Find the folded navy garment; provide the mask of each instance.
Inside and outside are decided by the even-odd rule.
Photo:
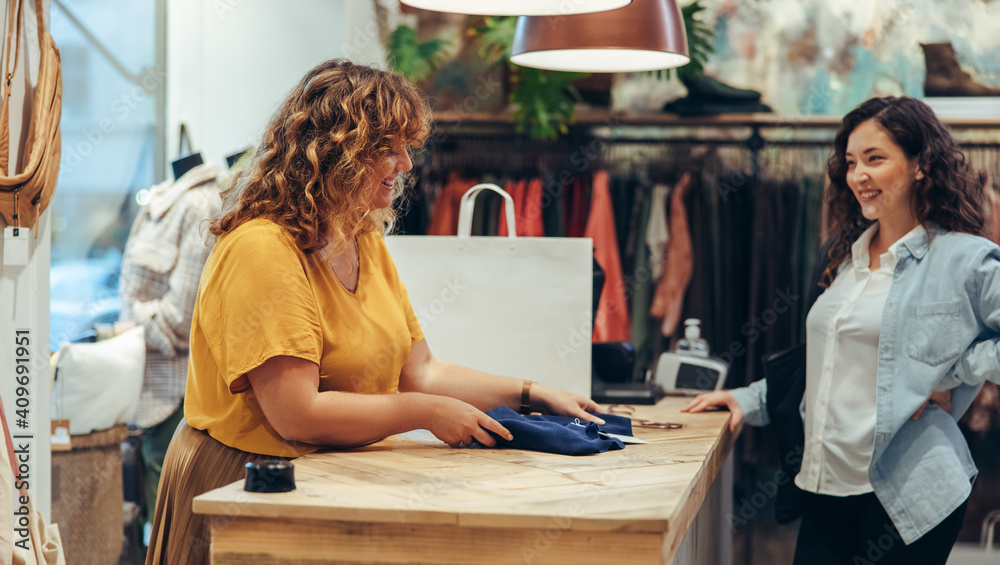
[[[599,427],[596,423],[582,421],[574,417],[543,415],[524,416],[506,406],[500,406],[485,413],[491,417],[510,431],[514,439],[509,441],[492,432],[488,432],[497,440],[497,447],[531,450],[568,455],[586,455],[624,448],[622,441],[614,438],[603,439],[599,436],[598,431],[628,436],[632,436],[631,421],[628,417],[605,414],[595,414],[605,421],[606,425]]]

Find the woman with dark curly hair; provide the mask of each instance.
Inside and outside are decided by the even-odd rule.
[[[209,524],[190,510],[194,496],[242,479],[246,462],[269,458],[292,458],[326,447],[360,446],[413,429],[427,429],[450,446],[496,445],[489,431],[511,440],[511,433],[482,411],[503,405],[518,409],[526,395],[530,409],[604,423],[590,413],[598,408],[592,400],[521,380],[490,375],[434,359],[381,236],[394,222],[393,204],[411,167],[408,150],[423,143],[429,133],[430,111],[420,91],[396,74],[334,59],[312,69],[284,101],[248,164],[236,174],[210,230],[218,237],[203,273],[194,312],[184,420],[175,433],[164,461],[147,564],[196,564],[208,562]]]
[[[984,191],[947,129],[926,104],[915,99],[890,97],[868,100],[843,118],[827,168],[831,183],[827,196],[835,224],[835,234],[827,244],[829,261],[820,285],[826,288],[808,311],[804,394],[801,410],[805,429],[804,453],[794,483],[806,493],[795,556],[795,564],[944,564],[959,533],[976,470],[957,423],[986,380],[1000,383],[1000,247],[984,238]],[[731,424],[767,425],[770,417],[766,407],[767,381],[762,379],[745,388],[699,395],[684,409],[695,413],[713,405],[726,405],[732,413]]]

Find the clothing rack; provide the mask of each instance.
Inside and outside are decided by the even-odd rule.
[[[431,186],[440,186],[446,173],[457,170],[471,178],[500,182],[502,178],[535,176],[545,179],[548,187],[553,179],[584,180],[598,170],[606,170],[614,176],[635,179],[630,185],[644,193],[656,182],[674,183],[685,170],[704,173],[703,186],[713,189],[690,201],[692,214],[724,214],[711,221],[727,225],[738,214],[744,234],[723,245],[745,245],[742,241],[750,237],[765,247],[778,245],[759,232],[785,231],[777,240],[789,240],[793,232],[805,238],[795,250],[803,273],[814,259],[809,238],[821,239],[829,227],[820,211],[828,158],[839,119],[809,119],[797,122],[770,117],[764,119],[737,118],[666,120],[660,118],[642,123],[593,119],[571,126],[569,132],[555,141],[535,141],[516,131],[512,124],[501,121],[439,121],[426,150],[415,157],[415,175],[422,180],[434,179]],[[980,124],[963,123],[955,133],[973,169],[988,171],[993,188],[1000,193],[1000,120],[981,129]],[[808,208],[821,218],[806,229],[788,218],[791,213],[802,215]],[[782,280],[801,284],[806,275],[782,273]],[[727,276],[724,283],[711,277],[713,286],[736,284],[736,279]],[[801,323],[790,324],[786,336],[801,333]],[[775,344],[762,343],[760,354],[783,339],[770,332]],[[705,248],[708,255],[719,255],[718,241]],[[786,199],[798,199],[804,207],[795,212]],[[626,224],[617,226],[620,238],[632,228]],[[740,334],[720,335],[723,340],[736,339]],[[753,219],[762,214],[772,214],[769,220]],[[753,366],[745,367],[748,378],[753,377]],[[726,289],[716,289],[715,295],[726,295]]]
[[[627,116],[598,113],[582,114],[566,135],[555,141],[535,141],[516,131],[504,114],[465,115],[444,113],[436,116],[436,132],[423,153],[417,156],[417,165],[427,171],[439,168],[503,172],[545,171],[584,174],[603,168],[620,170],[630,166],[654,166],[670,178],[680,173],[663,151],[674,153],[672,148],[685,147],[694,153],[702,153],[704,148],[727,148],[746,151],[742,167],[753,180],[761,178],[764,152],[773,148],[815,150],[830,150],[840,119],[826,116],[799,117],[794,120],[772,115],[740,115],[697,118],[680,118],[668,115]],[[988,171],[994,189],[1000,191],[1000,120],[962,120],[947,121],[974,169]],[[650,148],[660,148],[657,161],[649,158]],[[825,166],[815,174],[825,175]]]

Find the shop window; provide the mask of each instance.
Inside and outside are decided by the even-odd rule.
[[[122,250],[137,209],[136,194],[164,177],[163,150],[165,75],[164,54],[165,0],[51,0],[51,33],[61,52],[64,83],[63,111],[61,121],[62,151],[58,184],[51,206],[52,260],[50,279],[50,344],[55,350],[61,342],[86,339],[97,323],[114,322],[118,311],[118,280]]]

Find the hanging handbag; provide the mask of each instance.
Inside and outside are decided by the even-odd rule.
[[[767,382],[766,405],[772,429],[775,433],[780,456],[780,466],[788,480],[779,484],[775,500],[775,519],[780,524],[787,524],[801,517],[803,491],[796,486],[793,479],[799,472],[804,451],[804,425],[799,409],[804,394],[806,379],[806,344],[801,344],[780,352],[766,355],[762,359],[765,378]],[[823,290],[819,285],[823,274],[829,263],[829,251],[835,238],[830,237],[820,249],[810,288],[810,309]]]
[[[5,46],[3,107],[0,111],[0,214],[7,226],[30,227],[36,226],[38,217],[51,201],[57,181],[61,147],[60,124],[62,85],[60,55],[53,39],[45,28],[42,0],[34,0],[40,55],[39,70],[30,119],[22,127],[26,132],[24,148],[20,155],[21,172],[16,174],[17,163],[11,163],[10,105],[12,82],[17,70],[21,37],[23,6],[22,0],[7,0],[9,19]],[[14,52],[11,63],[12,40]]]
[[[14,528],[15,537],[12,547],[12,560],[3,555],[3,562],[11,562],[15,565],[67,565],[57,523],[46,525],[43,517],[39,511],[35,510],[26,489],[22,488],[15,491],[21,497],[15,501]],[[18,475],[14,446],[1,400],[0,401],[0,413],[6,444],[6,456],[15,479]],[[17,533],[27,528],[27,536]]]

